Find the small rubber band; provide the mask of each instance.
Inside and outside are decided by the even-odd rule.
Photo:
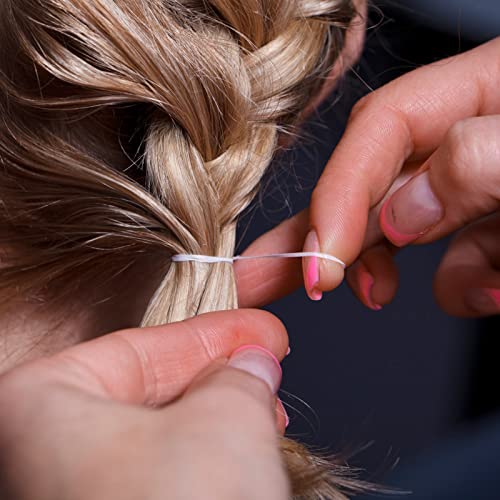
[[[232,257],[222,257],[193,254],[177,254],[172,256],[171,260],[174,262],[190,262],[188,261],[204,263],[233,263],[238,260],[264,259],[269,258],[291,258],[314,257],[335,262],[342,266],[344,268],[346,268],[346,264],[338,258],[329,254],[318,252],[295,252],[291,253],[278,253],[258,255],[254,255],[242,256],[240,255]]]

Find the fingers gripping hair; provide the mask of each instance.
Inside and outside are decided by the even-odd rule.
[[[169,257],[176,253],[233,256],[237,218],[250,203],[277,147],[277,132],[294,123],[331,68],[342,48],[344,33],[355,14],[350,0],[245,0],[6,0],[2,1],[0,41],[5,49],[0,55],[0,165],[3,174],[0,189],[0,242],[6,246],[0,288],[26,294],[37,293],[42,289],[67,294],[83,280],[111,278],[144,255],[154,255],[163,276],[142,320],[144,326],[185,319],[199,313],[238,307],[232,266],[225,264],[177,263],[171,267]],[[298,445],[283,445],[295,478],[294,489],[306,498],[304,488],[315,493],[312,497],[342,498],[341,493],[332,493],[332,476],[324,473],[322,462],[310,459]]]

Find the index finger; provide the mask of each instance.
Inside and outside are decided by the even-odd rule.
[[[500,37],[471,51],[416,70],[390,83],[361,100],[355,108],[343,137],[329,161],[312,197],[310,209],[310,228],[312,232],[306,241],[305,251],[319,251],[331,254],[350,264],[357,258],[364,240],[369,210],[379,202],[390,187],[406,161],[424,157],[437,148],[449,128],[456,122],[468,117],[491,114],[500,111],[500,95],[497,90],[500,73],[499,57]],[[344,276],[337,266],[327,261],[321,261],[314,286],[318,291],[331,289],[338,285]]]

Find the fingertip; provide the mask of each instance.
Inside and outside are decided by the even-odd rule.
[[[276,414],[277,426],[278,432],[282,435],[284,435],[289,425],[290,421],[288,414],[281,400],[277,397],[276,404]]]
[[[227,364],[231,367],[244,371],[258,378],[268,386],[272,394],[276,394],[280,386],[282,377],[282,370],[279,361],[272,352],[258,345],[245,345],[235,350],[230,357]]]
[[[397,247],[402,247],[410,243],[419,237],[419,234],[403,234],[395,230],[393,221],[396,219],[396,214],[391,209],[391,198],[390,198],[384,202],[379,213],[379,225],[383,234],[391,243]]]
[[[330,291],[335,289],[343,282],[345,275],[345,269],[339,264],[329,261],[323,260],[325,261],[321,261],[320,268],[320,274],[319,289],[326,291]]]
[[[316,204],[313,210],[311,206],[311,218],[316,236],[316,246],[304,246],[304,251],[313,251],[323,253],[339,259],[340,262],[324,259],[320,259],[318,264],[319,274],[315,288],[319,291],[326,292],[333,290],[341,284],[345,277],[345,267],[350,265],[360,253],[366,229],[368,209],[364,212],[365,204],[361,202],[362,208],[356,207],[352,209],[352,213],[348,212],[347,206],[355,203],[348,199],[340,212],[335,206],[326,206],[327,202],[318,195],[314,199]],[[308,269],[304,267],[304,278],[306,279]],[[326,217],[323,212],[336,214]],[[328,197],[336,197],[334,193]],[[358,216],[351,215],[356,212]]]
[[[445,211],[443,204],[436,195],[431,184],[431,168],[415,175],[395,191],[384,203],[380,212],[380,226],[386,236],[394,245],[401,247],[420,239],[437,226],[444,219]]]
[[[359,300],[367,307],[375,311],[378,311],[382,309],[382,305],[375,301],[372,294],[375,281],[374,277],[368,270],[362,261],[358,261],[350,268],[347,274],[347,281],[352,290]]]
[[[438,305],[448,314],[459,317],[478,317],[500,314],[500,254],[498,244],[498,233],[500,226],[500,214],[495,214],[487,218],[482,219],[468,226],[457,234],[452,240],[436,272],[433,285],[434,293]]]
[[[396,293],[399,279],[397,268],[392,257],[391,250],[385,245],[378,245],[364,252],[360,258],[348,271],[347,276],[347,280],[352,290],[362,303],[373,310],[377,311],[392,301]]]
[[[283,321],[274,314],[266,310],[254,309],[239,309],[232,312],[243,325],[240,331],[250,329],[262,332],[262,337],[266,339],[265,347],[280,361],[286,357],[289,347],[289,341],[287,329]],[[241,338],[243,341],[243,334]]]
[[[435,299],[440,308],[448,314],[452,316],[467,318],[475,318],[500,314],[500,273],[488,267],[476,264],[474,265],[458,265],[443,269],[439,268],[435,277],[433,286]],[[447,256],[443,257],[446,261]]]
[[[385,246],[378,246],[373,249],[365,260],[365,265],[374,277],[374,284],[372,290],[372,296],[374,301],[383,307],[391,303],[395,296],[399,285],[399,272],[395,262],[391,253]]]
[[[481,288],[470,288],[465,290],[463,296],[464,304],[472,311],[482,316],[500,314],[500,288],[495,288],[483,287]]]
[[[319,301],[322,297],[322,292],[331,290],[339,285],[342,281],[344,277],[344,267],[339,263],[335,262],[315,256],[303,257],[303,269],[304,285],[309,298],[314,301]],[[321,252],[319,241],[316,231],[313,229],[308,234],[305,240],[303,248],[304,252],[309,252],[316,253]]]
[[[360,264],[358,273],[359,279],[359,285],[361,293],[364,299],[366,305],[374,311],[378,311],[382,309],[382,305],[374,298],[374,290],[375,280],[372,273],[369,272],[363,264]]]

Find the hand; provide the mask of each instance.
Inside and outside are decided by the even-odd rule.
[[[289,494],[287,479],[281,464],[276,427],[276,413],[280,432],[284,431],[284,413],[275,395],[281,380],[281,370],[272,353],[282,360],[287,348],[287,336],[282,324],[270,314],[252,309],[202,315],[193,319],[165,326],[120,331],[71,348],[54,356],[21,365],[0,377],[0,439],[1,459],[0,490],[2,498],[47,500],[112,499],[216,498],[221,500],[239,498],[286,499]],[[266,348],[239,349],[243,344],[258,344]]]
[[[248,249],[247,253],[294,251],[305,241],[304,250],[333,254],[352,266],[347,273],[347,278],[355,292],[367,306],[377,309],[392,300],[397,286],[397,271],[391,257],[396,249],[404,245],[430,243],[458,229],[463,229],[453,241],[436,274],[435,293],[442,307],[451,314],[465,316],[500,313],[500,216],[498,212],[500,197],[500,42],[499,38],[466,53],[413,71],[370,94],[356,105],[343,138],[333,154],[313,194],[310,208],[264,236]],[[262,275],[274,277],[269,282],[260,285],[259,295],[266,301],[288,292],[300,283],[300,270],[294,262],[259,262],[260,269],[256,272],[249,261],[238,263],[241,281],[247,289],[250,278],[255,281]],[[332,262],[304,259],[304,279],[310,298],[320,299],[322,292],[336,287],[344,277],[343,269]],[[285,285],[283,275],[290,277]]]

